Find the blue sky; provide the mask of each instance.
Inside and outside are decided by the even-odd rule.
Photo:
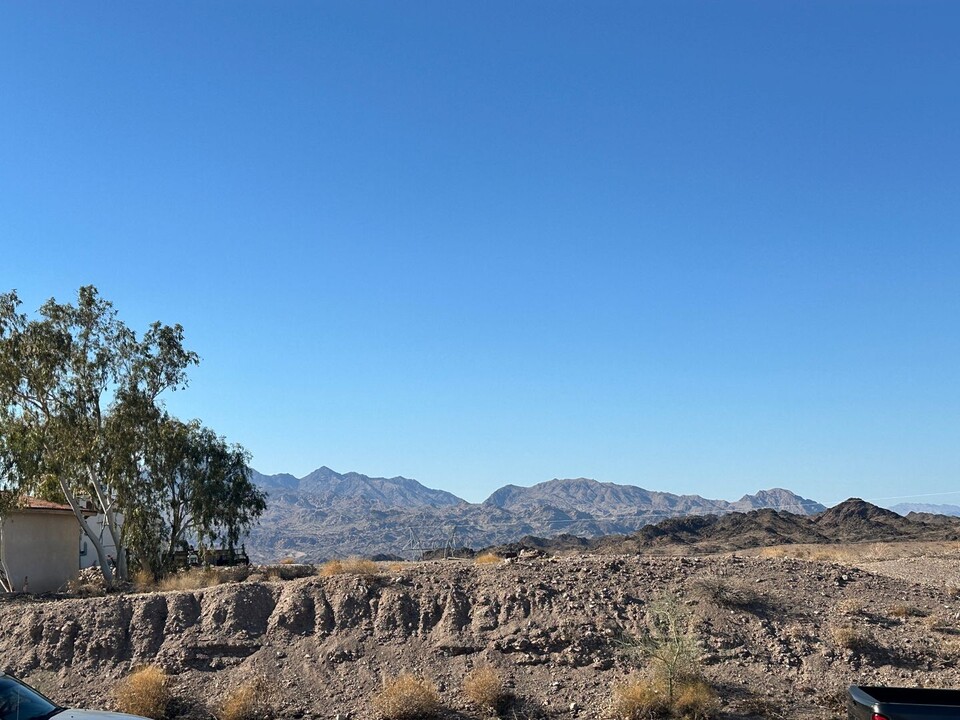
[[[176,414],[198,418],[251,451],[258,471],[304,474],[321,465],[379,475],[404,475],[478,501],[501,485],[580,476],[732,500],[761,488],[784,486],[824,502],[934,494],[934,502],[958,502],[960,494],[960,314],[960,6],[952,2],[449,2],[350,2],[8,3],[0,10],[0,290],[17,289],[28,310],[94,283],[135,329],[155,320],[185,325],[188,345],[204,358],[187,391],[167,398]]]

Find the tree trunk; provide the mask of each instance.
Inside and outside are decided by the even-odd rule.
[[[128,580],[127,560],[122,543],[122,536],[116,521],[116,515],[112,508],[113,504],[106,495],[101,482],[93,470],[88,467],[88,477],[97,497],[98,502],[103,512],[107,528],[113,541],[116,552],[116,569],[117,579],[124,581]]]
[[[93,545],[96,551],[100,568],[107,588],[112,589],[115,584],[114,573],[108,562],[104,548],[98,536],[91,528],[77,500],[64,479],[60,476],[59,481],[62,490],[80,525],[81,529]]]

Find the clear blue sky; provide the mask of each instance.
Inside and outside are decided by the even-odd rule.
[[[172,411],[202,421],[251,450],[257,470],[302,475],[321,465],[375,475],[404,475],[478,501],[500,485],[578,476],[725,499],[780,485],[822,501],[960,492],[960,3],[946,1],[700,2],[191,2],[19,2],[0,7],[0,290],[17,289],[29,310],[94,283],[132,327],[179,322],[202,361],[188,390],[168,398]],[[930,500],[960,503],[960,493]]]

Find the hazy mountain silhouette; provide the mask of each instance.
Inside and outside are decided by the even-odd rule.
[[[264,475],[252,469],[253,480],[268,492],[268,509],[246,545],[254,560],[275,560],[288,556],[313,561],[356,554],[391,554],[412,556],[423,550],[450,545],[480,547],[513,542],[525,536],[553,537],[563,535],[591,538],[613,534],[629,534],[669,517],[725,514],[742,508],[771,507],[809,514],[825,510],[824,506],[780,488],[745,496],[735,503],[692,495],[680,495],[582,478],[552,480],[527,487],[508,485],[492,493],[482,504],[469,503],[449,492],[428,488],[415,480],[401,477],[376,478],[354,472],[340,473],[323,466],[301,479],[288,474]]]

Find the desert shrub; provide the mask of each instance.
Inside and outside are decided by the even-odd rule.
[[[889,608],[888,613],[891,617],[903,618],[903,619],[911,617],[927,617],[930,613],[927,611],[913,606],[903,605],[896,605]]]
[[[320,575],[324,577],[329,577],[334,575],[343,574],[343,564],[341,560],[336,559],[332,559],[322,564],[320,568]]]
[[[158,667],[150,665],[137,669],[118,683],[113,694],[116,707],[119,712],[160,720],[165,717],[171,700],[170,677]]]
[[[502,704],[506,694],[504,683],[500,673],[490,665],[480,665],[473,669],[466,677],[463,684],[463,692],[467,699],[472,703],[480,707],[495,710]]]
[[[701,678],[683,680],[676,689],[672,709],[675,716],[692,720],[705,720],[716,715],[719,710],[719,702],[716,692],[705,679]]]
[[[217,716],[220,720],[259,720],[273,717],[273,712],[269,684],[262,678],[254,678],[243,683],[235,688],[224,698]]]
[[[762,718],[765,720],[784,720],[788,713],[782,700],[775,700],[755,695],[746,699],[740,703],[739,708],[742,714]]]
[[[850,617],[864,615],[866,608],[865,601],[857,598],[846,598],[841,600],[835,605],[834,610],[838,615]]]
[[[810,630],[807,625],[798,622],[794,622],[785,625],[781,632],[783,637],[796,642],[808,642],[811,638]]]
[[[819,697],[815,699],[816,704],[826,709],[832,717],[840,718],[847,717],[847,700],[848,694],[846,685],[841,685],[826,689],[821,692]]]
[[[648,679],[633,681],[614,689],[610,713],[614,720],[646,720],[666,716],[669,710],[669,706],[663,693]]]
[[[833,641],[838,648],[849,650],[861,654],[868,654],[876,649],[876,643],[872,635],[866,630],[853,627],[849,625],[836,625],[830,628],[830,634]]]
[[[475,559],[476,564],[496,564],[502,562],[502,558],[497,554],[490,552],[480,553]]]
[[[734,581],[718,576],[707,576],[695,580],[692,585],[693,592],[696,596],[709,601],[722,608],[728,608],[744,609],[758,604],[761,598],[755,590],[742,581]]]
[[[366,559],[356,557],[352,557],[343,560],[335,559],[329,561],[323,564],[320,569],[320,574],[325,577],[342,574],[350,574],[368,578],[377,577],[380,573],[379,566],[373,561]]]
[[[433,683],[409,673],[403,673],[395,678],[385,681],[383,688],[373,699],[373,708],[377,715],[385,720],[412,720],[435,717],[440,709],[440,698]]]
[[[656,677],[665,687],[668,704],[672,704],[678,683],[683,680],[699,677],[700,653],[700,643],[695,629],[693,616],[676,595],[665,593],[654,598],[648,606],[646,625],[637,636],[625,635],[621,640],[621,649],[630,655],[638,656],[648,661]]]

